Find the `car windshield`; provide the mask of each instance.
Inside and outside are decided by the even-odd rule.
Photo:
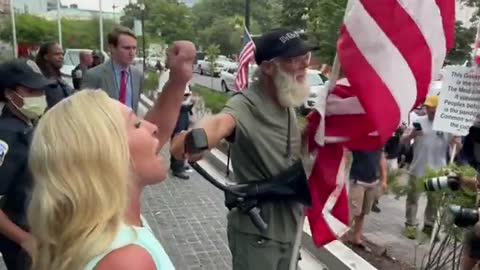
[[[324,85],[324,82],[318,73],[307,73],[307,78],[310,86],[313,86]]]
[[[77,66],[80,62],[79,57],[80,51],[67,51],[64,57],[64,65]]]

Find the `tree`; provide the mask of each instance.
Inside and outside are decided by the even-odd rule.
[[[153,3],[147,7],[153,15],[149,17],[148,22],[146,25],[146,29],[150,35],[157,35],[161,34],[162,39],[167,43],[171,43],[176,40],[182,40],[186,39],[190,40],[194,35],[192,23],[192,18],[191,9],[184,4],[180,3],[176,0],[156,0],[151,2]]]
[[[281,7],[281,15],[279,21],[282,26],[294,29],[295,30],[305,30],[307,27],[307,20],[314,1],[312,0],[299,0],[295,1],[287,0],[282,0]]]
[[[133,4],[129,3],[131,4],[126,5],[123,10],[124,15],[120,18],[120,24],[124,26],[129,28],[132,29],[134,28],[134,21],[137,19],[141,19],[141,11],[138,5],[137,4]],[[146,14],[150,14],[147,8],[145,11]]]
[[[211,87],[213,90],[213,75],[215,71],[216,65],[216,61],[220,52],[220,48],[219,45],[215,44],[211,44],[207,49],[207,57],[209,64],[209,69],[212,76],[211,83]]]
[[[447,55],[445,63],[450,65],[455,64],[462,64],[466,61],[470,62],[472,53],[472,44],[474,43],[476,34],[476,27],[465,28],[462,22],[457,21],[455,25],[455,30],[456,34],[455,37],[455,46]]]
[[[226,55],[239,53],[241,45],[241,41],[244,31],[243,18],[237,16],[229,18],[225,17],[220,17],[216,18],[214,22],[211,26],[199,31],[197,34],[198,37],[197,42],[202,48],[207,48],[211,44],[218,44],[220,49],[220,53]],[[251,20],[251,32],[258,33],[260,28],[259,24],[255,20]]]
[[[62,42],[64,48],[86,48],[95,49],[99,48],[100,39],[99,34],[99,22],[97,17],[90,20],[76,20],[62,19]],[[20,14],[16,16],[17,43],[24,43],[39,44],[51,41],[58,41],[58,34],[56,21],[49,21],[43,18],[31,15],[24,14]],[[4,23],[0,29],[0,39],[7,41],[12,40],[11,22],[9,21]],[[114,22],[111,20],[104,20],[103,24],[104,28],[105,40],[107,35],[114,27]]]
[[[144,3],[146,7],[143,14],[145,22],[145,32],[147,37],[152,40],[157,40],[161,39],[167,43],[170,43],[176,40],[186,39],[190,39],[194,36],[191,9],[176,0],[145,0]],[[135,19],[141,20],[142,12],[137,4],[128,4],[124,10],[124,14],[121,18],[121,24],[127,27],[133,28]]]
[[[229,18],[239,16],[243,19],[245,12],[245,0],[201,0],[193,6],[192,11],[194,15],[194,21],[195,29],[198,30],[204,29],[210,27],[218,17],[225,17]],[[278,0],[256,0],[251,2],[251,19],[256,21],[260,27],[260,33],[271,29],[275,27],[275,19],[271,11],[273,5],[277,3]]]
[[[57,39],[56,28],[55,22],[49,21],[43,18],[35,16],[23,14],[16,15],[16,21],[17,41],[20,43],[39,43],[53,40]],[[7,41],[12,40],[12,30],[11,22],[9,19],[8,22],[3,24],[0,34],[0,39]]]
[[[332,63],[336,52],[336,45],[341,25],[343,21],[345,11],[347,3],[347,0],[339,0],[335,1],[325,0],[318,0],[313,2],[308,14],[307,30],[313,40],[320,46],[320,49],[317,53],[321,61],[325,63]]]
[[[466,5],[470,7],[480,7],[480,0],[459,0],[460,3]]]

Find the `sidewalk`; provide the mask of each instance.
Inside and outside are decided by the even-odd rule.
[[[149,223],[158,239],[162,244],[177,269],[188,270],[201,269],[216,270],[226,270],[231,269],[231,257],[228,247],[226,233],[226,211],[223,200],[223,194],[203,179],[194,171],[188,181],[169,176],[163,183],[147,188],[144,194],[142,213]],[[168,158],[166,151],[162,151],[163,158]]]
[[[366,218],[364,228],[366,241],[367,240],[386,249],[387,254],[401,262],[409,264],[413,266],[416,258],[416,266],[419,266],[424,256],[428,250],[428,243],[418,246],[417,241],[409,239],[402,235],[405,219],[405,203],[406,197],[402,197],[397,200],[393,195],[386,195],[380,198],[379,205],[381,209],[381,213],[371,213]],[[419,201],[419,208],[417,218],[420,225],[423,224],[423,215],[426,204],[426,196],[422,195]]]

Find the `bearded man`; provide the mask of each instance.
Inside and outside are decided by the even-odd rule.
[[[233,96],[227,103],[221,113],[201,119],[195,128],[203,128],[207,134],[209,149],[217,146],[223,138],[231,142],[231,155],[235,181],[239,183],[248,183],[260,179],[270,179],[291,167],[301,159],[301,133],[298,127],[294,108],[300,106],[309,94],[309,88],[307,80],[307,69],[312,51],[318,48],[307,45],[300,37],[298,33],[282,29],[278,29],[264,34],[257,40],[255,58],[258,67],[254,77],[254,81],[248,89]],[[248,216],[234,208],[229,212],[227,233],[233,260],[233,270],[287,270],[292,259],[296,265],[299,257],[298,251],[294,251],[295,236],[302,216],[302,206],[298,203],[287,199],[279,201],[268,201],[260,203],[261,215],[268,225],[268,229],[263,232],[256,228]],[[172,154],[177,158],[192,158],[185,155],[184,145],[186,131],[173,139],[171,149]]]

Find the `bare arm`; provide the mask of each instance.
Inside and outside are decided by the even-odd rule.
[[[177,41],[171,49],[169,49],[167,56],[167,65],[170,69],[170,76],[169,80],[165,85],[161,93],[155,102],[153,107],[146,114],[145,119],[158,127],[157,137],[161,146],[165,145],[172,133],[178,118],[181,104],[182,100],[183,102],[184,91],[193,74],[193,63],[196,53],[195,47],[192,42],[184,41]]]
[[[114,269],[117,270],[155,270],[157,269],[154,261],[151,255],[143,248],[139,246],[134,245],[131,245],[115,250],[111,252],[100,261],[94,269],[97,270],[110,270]]]
[[[184,91],[187,84],[188,83],[175,81],[174,77],[165,84],[165,86],[155,102],[153,107],[146,113],[145,120],[146,120],[154,124],[158,127],[157,137],[161,146],[165,145],[169,139],[177,121],[179,115],[181,103],[183,101]]]
[[[402,135],[400,139],[400,144],[410,144],[410,141],[414,138],[413,135],[413,128],[410,127],[405,130],[405,131]]]
[[[380,177],[380,181],[385,184],[387,183],[387,162],[385,154],[382,151],[381,156],[379,161]]]
[[[5,236],[11,240],[19,245],[21,245],[30,238],[30,234],[21,228],[11,221],[9,217],[2,211],[4,210],[0,210],[0,232]]]
[[[236,126],[236,122],[232,115],[223,113],[203,118],[195,127],[204,129],[208,139],[208,143],[209,149],[216,147],[220,143],[222,139],[226,138],[233,134]],[[184,143],[185,145],[185,138],[186,132],[181,133],[172,140],[171,151],[172,154],[179,159],[184,158],[185,154]]]
[[[460,136],[452,136],[450,142],[450,147],[452,147],[452,150],[455,145],[455,153],[453,153],[454,155],[459,154],[462,149],[463,146],[462,141]]]

